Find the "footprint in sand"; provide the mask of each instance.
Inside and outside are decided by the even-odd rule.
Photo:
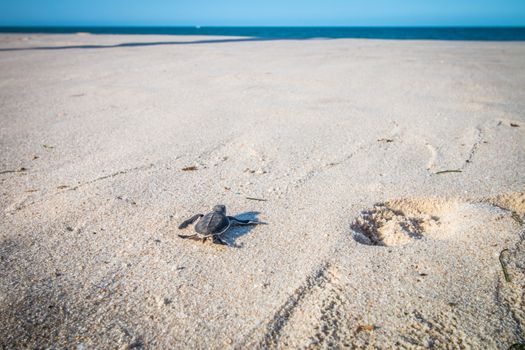
[[[351,226],[355,240],[361,243],[371,245],[392,246],[403,245],[422,238],[432,231],[442,226],[441,216],[457,209],[458,203],[454,201],[450,201],[434,199],[405,199],[376,204],[372,209],[363,211],[354,221]]]
[[[360,243],[369,245],[392,246],[404,245],[426,237],[433,239],[469,239],[463,235],[458,234],[465,225],[476,225],[483,226],[484,222],[488,219],[487,210],[496,215],[489,217],[497,219],[507,215],[515,215],[525,213],[525,193],[512,193],[478,200],[463,201],[458,199],[420,198],[395,200],[377,204],[370,209],[364,211],[352,222],[351,227],[354,239]]]

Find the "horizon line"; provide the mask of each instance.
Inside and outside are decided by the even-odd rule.
[[[61,24],[51,25],[0,25],[0,28],[191,28],[195,29],[204,28],[525,28],[525,24],[521,25],[334,25],[336,26],[328,25],[95,25],[68,25]]]

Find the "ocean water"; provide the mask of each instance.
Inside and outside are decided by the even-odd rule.
[[[238,36],[265,39],[300,39],[327,38],[332,39],[347,38],[386,39],[411,40],[458,40],[481,41],[525,41],[525,27],[0,27],[0,32],[9,33],[72,33],[85,32],[95,34],[151,34],[174,35],[195,35]]]

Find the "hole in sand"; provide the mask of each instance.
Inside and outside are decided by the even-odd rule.
[[[353,222],[351,226],[354,239],[360,243],[370,245],[392,246],[403,245],[424,237],[428,231],[440,225],[440,216],[454,209],[457,205],[457,201],[451,201],[435,199],[404,199],[375,204],[371,209],[363,211]]]

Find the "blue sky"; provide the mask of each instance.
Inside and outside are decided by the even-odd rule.
[[[416,26],[448,26],[452,25],[469,26],[486,25],[490,26],[525,25],[525,0],[316,0],[218,0],[214,1],[208,0],[90,0],[0,0],[0,25],[62,25],[81,26],[85,25],[162,26],[266,26]]]

